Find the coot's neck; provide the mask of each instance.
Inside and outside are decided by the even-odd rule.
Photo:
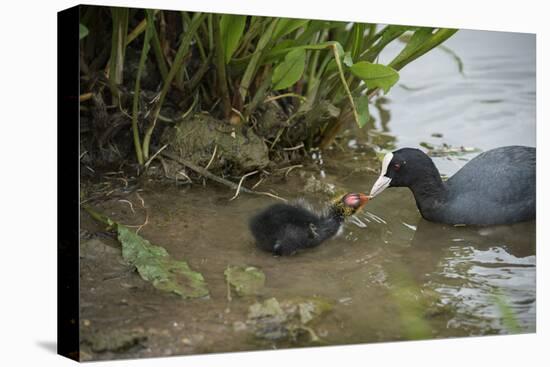
[[[417,206],[424,218],[429,219],[432,213],[445,205],[447,198],[447,189],[446,185],[441,178],[439,172],[435,166],[433,166],[422,175],[409,186],[414,195]]]

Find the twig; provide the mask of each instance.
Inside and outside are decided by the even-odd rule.
[[[216,143],[214,150],[210,159],[208,163],[205,167],[205,168],[207,171],[213,161],[217,152],[217,145]]]
[[[217,176],[213,174],[207,170],[188,161],[180,158],[171,153],[167,152],[160,153],[167,158],[171,159],[209,179],[236,190],[239,186],[233,182]],[[262,195],[269,196],[282,201],[287,202],[285,198],[280,197],[271,193],[265,192],[259,192],[248,189],[244,187],[240,187],[240,191],[245,193],[257,195]]]
[[[261,183],[264,179],[264,177],[261,177],[256,184],[255,184],[250,188],[253,190],[261,184]]]
[[[134,211],[133,205],[130,201],[122,199],[120,199],[117,201],[127,203],[129,205],[132,212],[133,213],[135,214],[135,209]]]
[[[83,102],[88,100],[92,98],[93,94],[94,93],[89,92],[87,93],[85,93],[79,96],[79,102]]]
[[[271,197],[284,202],[288,202],[288,200],[284,198],[278,196],[274,194],[267,192],[262,192],[254,191],[251,193],[259,195],[263,195]]]
[[[142,208],[146,209],[145,208],[145,204],[144,199],[140,196],[138,192],[136,192],[136,195],[141,202]]]
[[[293,147],[283,148],[284,151],[290,151],[297,150],[304,147],[304,143],[303,142],[298,145]]]
[[[246,121],[242,113],[238,110],[234,108],[231,108],[231,111],[238,115],[242,122],[246,122]]]
[[[298,165],[296,165],[288,167],[287,171],[285,173],[285,177],[288,177],[289,173],[294,169],[297,168],[301,168],[304,166],[300,164]]]
[[[154,154],[149,159],[145,164],[145,168],[147,169],[150,164],[153,160],[155,158],[169,145],[167,144],[166,144],[163,146]]]
[[[229,187],[233,189],[237,189],[237,184],[223,178],[217,176],[213,174],[207,170],[188,161],[180,158],[173,154],[168,152],[162,152],[162,155],[181,164],[186,167],[194,171],[211,180],[219,183]],[[247,193],[251,193],[252,191],[242,187],[242,191]]]
[[[190,177],[186,174],[184,170],[180,170],[182,171],[177,172],[175,176],[176,182],[177,184],[178,178],[177,174],[184,176],[182,177],[186,178],[188,183],[192,183],[192,181]]]
[[[278,96],[269,97],[264,100],[264,103],[266,103],[274,101],[278,99],[288,97],[292,97],[300,99],[303,102],[307,101],[307,98],[303,96],[299,95],[295,93],[284,93],[286,94],[276,95]]]
[[[240,180],[234,196],[230,199],[228,200],[230,201],[234,200],[239,194],[240,192],[241,186],[245,178],[249,176],[253,175],[259,172],[260,171],[256,170],[251,172],[250,172],[242,176]]]
[[[148,213],[146,209],[146,215],[145,222],[137,228],[136,233],[137,235],[141,229],[146,225],[148,224],[148,216],[149,218]]]

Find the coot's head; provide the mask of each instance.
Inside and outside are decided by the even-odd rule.
[[[385,155],[382,163],[381,174],[373,186],[370,193],[371,198],[379,194],[388,187],[410,187],[421,180],[437,171],[433,162],[425,153],[418,149],[408,148],[404,148]]]
[[[338,198],[333,202],[333,208],[337,214],[344,217],[348,217],[354,214],[362,208],[368,201],[370,197],[362,193],[348,193]]]

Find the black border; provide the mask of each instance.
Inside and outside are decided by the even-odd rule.
[[[58,92],[57,99],[57,110],[58,114],[57,123],[57,161],[58,165],[57,176],[58,183],[57,190],[58,197],[57,202],[58,207],[57,218],[58,249],[57,260],[57,353],[74,360],[79,360],[79,197],[80,193],[79,186],[79,13],[80,7],[76,6],[57,13],[57,73]]]

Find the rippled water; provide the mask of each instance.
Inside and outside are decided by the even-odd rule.
[[[92,299],[83,289],[83,304],[107,300],[97,315],[92,308],[83,308],[83,317],[104,328],[120,327],[104,315],[120,313],[116,299],[124,297],[127,311],[134,301],[138,310],[123,325],[166,329],[158,350],[151,341],[149,347],[131,356],[226,351],[312,345],[307,343],[290,344],[258,341],[251,337],[249,330],[233,327],[246,319],[247,311],[254,298],[235,298],[228,304],[223,273],[227,266],[245,264],[257,266],[266,273],[266,286],[263,297],[321,296],[332,301],[336,307],[314,328],[326,344],[339,344],[529,332],[536,329],[535,222],[485,228],[455,227],[427,222],[421,218],[409,189],[390,188],[366,206],[366,210],[346,224],[343,235],[293,257],[277,258],[256,249],[247,228],[247,221],[253,213],[274,202],[271,198],[242,195],[230,202],[232,191],[210,184],[205,187],[148,186],[140,193],[148,207],[148,225],[140,232],[145,238],[164,246],[174,257],[188,259],[191,267],[204,275],[212,292],[209,300],[179,301],[139,285],[136,290],[111,293],[95,285]],[[347,191],[368,191],[377,177],[372,149],[391,149],[407,146],[418,147],[420,142],[476,147],[485,150],[498,146],[516,144],[535,145],[535,38],[531,35],[491,32],[461,31],[446,44],[460,57],[464,66],[463,75],[458,72],[457,64],[448,53],[438,50],[420,59],[402,71],[400,83],[372,109],[375,120],[369,131],[350,128],[334,148],[323,152],[323,165],[314,163],[303,168],[304,176],[296,169],[285,179],[260,186],[264,191],[270,189],[287,198],[305,196],[314,202],[320,201],[319,195],[304,193],[305,181],[309,175]],[[142,223],[144,219],[129,211],[126,203],[111,201],[103,204],[101,209],[124,223]],[[451,175],[474,155],[458,158],[438,158],[434,161],[443,174]],[[245,184],[257,182],[252,177]],[[138,197],[128,197],[137,204]]]

